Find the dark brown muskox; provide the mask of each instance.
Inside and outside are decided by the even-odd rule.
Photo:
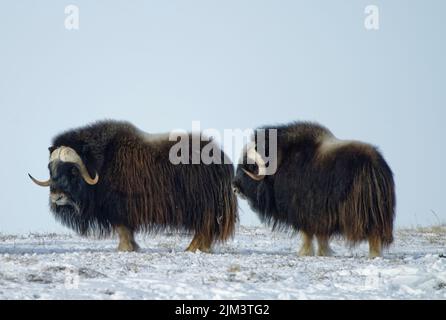
[[[331,251],[329,244],[330,237],[341,234],[352,245],[368,239],[371,257],[380,256],[382,252],[382,247],[391,244],[393,240],[393,224],[395,213],[395,197],[393,173],[378,150],[371,145],[356,141],[346,141],[337,139],[328,129],[315,123],[297,122],[279,127],[267,127],[256,129],[253,142],[257,143],[259,129],[265,130],[267,139],[271,129],[277,129],[277,171],[271,175],[265,175],[265,163],[261,159],[270,152],[268,140],[261,146],[257,145],[244,151],[244,161],[238,166],[234,183],[234,191],[247,199],[251,207],[256,211],[263,222],[271,223],[274,227],[290,227],[303,233],[303,244],[299,255],[313,255],[312,237],[318,238],[318,255],[329,255]],[[255,164],[247,164],[247,156],[255,160]],[[263,155],[258,151],[260,147],[264,151]]]
[[[144,133],[127,122],[104,121],[88,126],[66,132],[56,137],[50,150],[50,180],[42,182],[31,177],[36,184],[50,187],[50,208],[57,219],[80,234],[87,235],[105,236],[115,231],[119,234],[120,242],[118,249],[122,251],[133,251],[139,249],[133,237],[136,231],[176,230],[195,233],[188,250],[209,251],[216,240],[224,241],[233,234],[237,216],[236,196],[232,192],[232,181],[235,173],[232,164],[183,164],[174,165],[169,160],[169,151],[176,141],[169,141],[169,134],[157,135]],[[223,163],[226,155],[215,145],[213,150],[218,150]],[[192,134],[187,134],[186,139],[192,140]],[[199,141],[200,150],[204,147],[204,143]]]

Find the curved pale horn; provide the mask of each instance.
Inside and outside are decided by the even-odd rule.
[[[96,173],[95,172],[95,177],[93,180],[90,176],[85,166],[82,161],[82,163],[75,163],[76,166],[79,170],[85,182],[90,185],[95,185],[98,183],[99,179],[99,175]]]
[[[50,179],[46,181],[40,181],[36,179],[28,173],[28,175],[33,182],[38,185],[44,187],[49,187],[51,184],[51,179]]]
[[[244,169],[242,169],[248,176],[254,180],[259,181],[263,180],[265,178],[266,174],[266,166],[265,162],[261,156],[254,148],[255,147],[252,147],[247,150],[247,159],[254,161],[255,165],[256,163],[258,167],[258,173],[256,174],[250,172]]]
[[[69,147],[61,147],[52,152],[50,160],[58,159],[63,162],[67,162],[72,163],[78,168],[82,177],[86,183],[90,185],[94,185],[98,183],[99,177],[97,173],[96,173],[94,178],[91,178],[86,167],[84,163],[80,157],[75,150]]]

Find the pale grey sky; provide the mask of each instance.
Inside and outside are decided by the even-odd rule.
[[[190,129],[192,120],[200,120],[203,128],[248,128],[270,123],[280,123],[295,120],[315,120],[325,125],[341,138],[364,140],[379,146],[395,174],[398,200],[397,226],[427,225],[446,221],[445,188],[445,121],[446,28],[445,24],[446,2],[438,0],[350,1],[341,0],[305,1],[223,0],[117,1],[104,0],[62,1],[5,0],[0,3],[0,73],[1,143],[0,233],[67,230],[55,222],[48,209],[48,190],[37,187],[28,180],[27,171],[39,178],[47,177],[48,147],[53,136],[62,130],[106,118],[128,120],[148,132],[164,132],[174,128]],[[364,27],[364,9],[371,3],[380,8],[380,30],[368,32]],[[80,30],[70,32],[64,28],[65,5],[76,4],[80,9]],[[257,216],[242,202],[241,220],[243,224],[258,224]]]

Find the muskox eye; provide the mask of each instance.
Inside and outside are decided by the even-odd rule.
[[[79,172],[77,168],[75,167],[74,166],[71,170],[72,175],[74,176],[78,176]]]

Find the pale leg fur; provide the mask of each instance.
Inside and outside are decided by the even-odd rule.
[[[303,243],[301,248],[299,251],[299,256],[312,256],[314,255],[313,240],[313,235],[308,235],[307,233],[303,232],[302,233],[302,237]]]
[[[119,236],[119,242],[118,251],[129,252],[138,251],[139,247],[134,238],[134,232],[130,229],[126,227],[121,225],[116,227],[116,230]]]
[[[186,250],[187,251],[191,252],[195,252],[199,250],[202,252],[210,253],[211,252],[211,248],[212,242],[204,236],[200,234],[195,234],[193,239],[192,241]]]
[[[318,246],[318,250],[317,255],[320,256],[332,256],[334,252],[333,251],[330,247],[329,244],[329,237],[323,236],[317,236]]]
[[[369,257],[372,258],[381,257],[382,255],[382,243],[380,238],[376,236],[370,236],[368,240],[369,242]]]

